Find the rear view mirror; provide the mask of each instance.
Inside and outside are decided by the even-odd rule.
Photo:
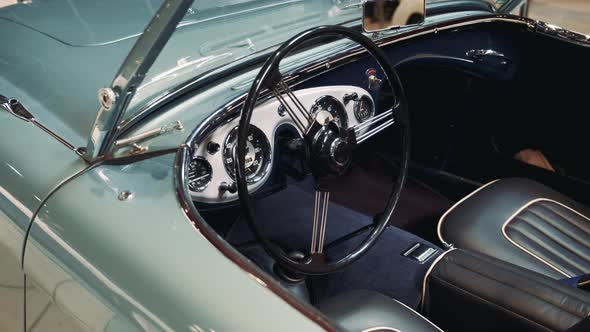
[[[371,32],[385,30],[403,26],[420,24],[424,22],[425,14],[425,0],[365,0],[363,4],[363,28],[365,32]]]

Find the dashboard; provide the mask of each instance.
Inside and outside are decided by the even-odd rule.
[[[238,195],[235,189],[235,174],[236,164],[235,155],[239,117],[233,117],[207,132],[206,137],[195,137],[194,150],[188,172],[188,186],[193,201],[203,203],[225,203],[237,200]],[[262,187],[268,179],[275,163],[274,156],[278,147],[277,138],[278,132],[282,128],[301,135],[292,119],[275,97],[262,103],[255,108],[251,121],[246,154],[246,174],[250,192],[254,192]],[[354,86],[324,86],[297,90],[293,92],[312,116],[322,111],[329,112],[337,124],[342,127],[355,126],[368,120],[375,115],[375,104],[371,95],[367,90]]]

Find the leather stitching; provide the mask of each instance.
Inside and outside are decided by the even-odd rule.
[[[549,204],[544,204],[542,203],[538,205],[548,210],[567,221],[567,222],[590,236],[590,232],[582,227],[577,223],[573,221],[570,217],[566,216],[559,212],[549,206]],[[577,215],[584,217],[585,219],[590,221],[588,218],[578,213],[574,213]]]
[[[586,247],[590,248],[590,243],[586,243],[585,241],[578,237],[576,233],[571,230],[567,229],[569,225],[575,226],[566,219],[557,219],[553,220],[546,217],[541,214],[543,212],[536,211],[532,208],[527,211],[540,219],[552,227],[571,238],[575,241]],[[541,205],[538,205],[550,211],[548,212],[554,214],[556,213],[548,209]],[[589,236],[588,237],[590,240],[590,233],[584,232],[586,231],[582,232]],[[575,229],[579,229],[578,227],[574,227]]]
[[[523,221],[527,225],[531,227],[556,244],[561,247],[565,249],[581,259],[583,261],[590,263],[590,262],[587,258],[583,256],[573,249],[569,247],[567,243],[564,243],[559,239],[550,234],[539,227],[535,223],[528,220],[522,217],[517,217],[514,219],[519,219]],[[561,231],[557,228],[553,226],[550,222],[544,221],[551,227],[552,227],[574,241],[578,243],[583,247],[587,247],[585,244],[570,236],[568,234]],[[522,231],[519,231],[525,236],[529,236]],[[508,227],[516,229],[516,226],[509,226]],[[577,267],[583,272],[584,268]],[[570,262],[564,259],[568,263]]]
[[[570,264],[566,258],[560,256],[554,251],[550,250],[550,246],[546,246],[546,243],[540,240],[538,240],[529,235],[525,233],[521,230],[515,227],[511,227],[506,231],[512,233],[517,233],[523,237],[518,243],[522,246],[526,246],[528,251],[533,252],[535,256],[541,257],[545,261],[549,262],[550,261],[553,266],[559,266],[560,271],[565,274],[562,270],[567,270],[567,277],[574,275],[580,274],[580,269]]]
[[[559,202],[545,198],[538,198],[530,201],[518,209],[506,220],[502,226],[502,233],[507,240],[512,244],[526,253],[540,261],[542,263],[560,273],[568,278],[573,277],[545,259],[534,253],[509,237],[506,231],[507,227],[511,221],[530,206],[538,202],[544,201],[551,202],[569,209],[574,212],[588,219],[588,218],[576,211]]]
[[[548,203],[567,209],[579,216],[589,220],[587,217],[561,203],[544,198],[540,198],[529,202],[522,207],[510,218],[503,224],[503,234],[513,244],[542,262],[568,277],[572,275],[561,270],[569,266],[568,271],[577,274],[584,273],[589,267],[571,263],[567,257],[561,257],[560,253],[554,250],[554,247],[560,247],[570,252],[584,261],[588,260],[564,244],[559,243],[555,238],[544,232],[534,225],[534,223],[522,217],[522,214],[528,212],[538,217],[555,228],[551,219],[541,216],[534,212],[534,208],[539,207],[546,209],[571,225],[575,225],[577,228],[581,228],[569,217],[564,215],[553,208]],[[554,242],[557,246],[547,246],[546,243],[542,243],[537,239],[521,230],[515,225],[510,224],[516,220],[522,220],[525,224],[530,226],[543,235]],[[524,243],[520,243],[509,236],[508,231],[517,232],[539,247],[533,254],[530,244],[528,246]],[[539,248],[552,254],[556,258],[540,257]],[[575,239],[574,240],[584,246],[588,246]],[[555,264],[561,265],[561,269],[556,267]],[[561,231],[564,235],[568,234]]]

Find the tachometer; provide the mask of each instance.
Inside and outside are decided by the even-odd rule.
[[[210,164],[207,160],[202,157],[195,157],[191,162],[189,166],[188,177],[188,185],[190,190],[194,192],[200,192],[206,189],[211,181],[212,175],[212,169]]]
[[[348,124],[348,119],[346,110],[343,104],[339,100],[334,97],[328,95],[319,98],[315,102],[310,111],[314,119],[320,111],[326,111],[330,113],[337,124],[342,128],[347,128]]]
[[[247,141],[246,154],[246,181],[251,184],[261,180],[269,170],[271,162],[271,151],[270,144],[265,134],[258,128],[251,124]],[[236,153],[238,127],[234,127],[227,136],[225,140],[223,152],[224,165],[231,178],[235,180],[235,175],[237,164],[235,159]]]

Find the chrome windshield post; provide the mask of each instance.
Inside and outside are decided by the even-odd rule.
[[[192,4],[194,0],[165,0],[145,29],[124,61],[109,88],[104,88],[99,91],[100,108],[92,128],[84,157],[87,161],[93,161],[102,156],[109,154],[115,145],[117,129],[129,104],[135,93],[137,88],[142,82],[147,72],[158,56],[177,26]]]

